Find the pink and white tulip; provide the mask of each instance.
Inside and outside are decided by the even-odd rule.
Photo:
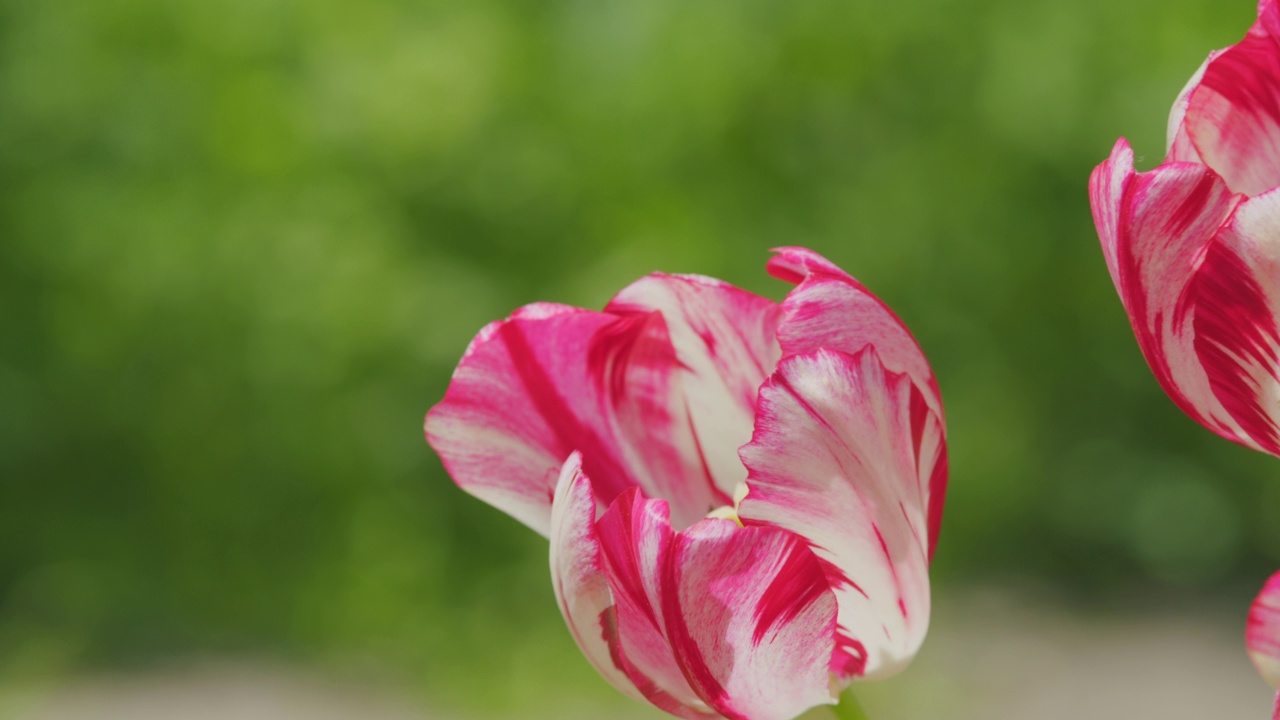
[[[1280,84],[1280,0],[1260,0],[1257,20],[1238,44],[1211,53],[1175,101],[1169,120],[1166,157],[1161,165],[1149,172],[1135,172],[1133,151],[1122,137],[1109,158],[1094,170],[1090,182],[1091,205],[1106,261],[1143,353],[1160,384],[1182,410],[1214,433],[1253,449],[1280,456]],[[1270,684],[1280,688],[1280,576],[1277,572],[1254,603],[1249,616],[1246,642],[1250,657]],[[1273,715],[1280,720],[1280,696]]]
[[[1260,673],[1273,687],[1280,689],[1280,572],[1276,572],[1269,580],[1254,602],[1249,615],[1246,631],[1246,643],[1250,657]],[[1277,695],[1274,716],[1275,720],[1280,720],[1280,695]]]
[[[928,569],[940,523],[948,472],[941,398],[929,364],[906,327],[879,299],[832,263],[805,248],[783,248],[768,263],[769,273],[796,286],[780,304],[702,276],[654,274],[629,285],[600,312],[552,304],[531,304],[484,328],[465,351],[444,399],[427,414],[425,435],[458,485],[549,538],[553,589],[568,627],[589,661],[616,688],[679,717],[784,720],[834,699],[852,679],[888,676],[910,662],[925,636],[930,610]]]
[[[1175,101],[1169,121],[1167,156],[1159,167],[1147,172],[1135,172],[1133,151],[1123,137],[1090,178],[1091,204],[1106,261],[1143,352],[1159,383],[1184,412],[1217,434],[1251,448],[1280,456],[1280,201],[1280,8],[1275,0],[1261,0],[1257,20],[1240,43],[1211,54]]]

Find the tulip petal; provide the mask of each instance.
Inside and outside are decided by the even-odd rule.
[[[741,527],[731,520],[706,519],[676,536],[664,569],[664,613],[670,640],[685,673],[700,695],[725,717],[737,720],[789,720],[815,705],[835,703],[830,689],[829,666],[835,639],[836,604],[820,563],[802,540],[791,533],[771,527]]]
[[[704,520],[677,534],[670,528],[665,501],[645,499],[637,488],[620,495],[595,525],[604,569],[616,605],[617,637],[613,658],[643,695],[666,712],[687,718],[740,718],[750,720],[788,720],[814,705],[834,702],[829,688],[829,667],[835,643],[835,601],[820,563],[800,537],[780,529],[764,527],[743,528],[728,520]]]
[[[443,400],[427,414],[425,434],[458,485],[545,535],[548,531],[552,490],[560,465],[572,451],[581,451],[599,503],[606,504],[628,487],[642,486],[651,494],[669,499],[681,524],[691,523],[722,502],[707,479],[681,391],[679,369],[663,317],[657,313],[603,313],[556,305],[531,305],[481,331],[466,350]]]
[[[1267,33],[1273,37],[1280,37],[1280,5],[1274,0],[1259,0],[1257,8],[1258,17],[1260,22],[1265,29]]]
[[[667,712],[686,718],[717,717],[689,685],[674,655],[666,635],[662,612],[660,567],[669,553],[673,535],[666,501],[645,499],[637,488],[623,493],[603,514],[597,525],[608,581],[617,602],[618,640],[617,658],[620,665],[647,699]]]
[[[590,482],[582,471],[580,454],[574,453],[566,462],[559,477],[551,509],[550,530],[550,562],[553,586],[558,605],[572,635],[588,660],[609,683],[624,693],[638,700],[645,698],[614,660],[617,637],[617,615],[613,598],[605,573],[603,553],[595,529],[596,503]]]
[[[1280,188],[1241,202],[1232,218],[1206,250],[1188,297],[1194,308],[1195,348],[1214,394],[1234,422],[1238,442],[1280,456],[1280,331],[1275,320],[1280,309]]]
[[[1105,257],[1141,349],[1159,383],[1181,409],[1202,424],[1233,441],[1241,436],[1238,426],[1218,400],[1196,352],[1188,289],[1208,246],[1240,200],[1215,173],[1203,166],[1190,163],[1170,163],[1145,173],[1133,172],[1133,152],[1123,139],[1118,142],[1110,158],[1095,170],[1090,181],[1091,202]]]
[[[786,247],[774,249],[776,255],[768,262],[768,271],[775,277],[798,285],[782,303],[783,317],[778,328],[778,336],[784,356],[808,353],[822,347],[854,354],[870,345],[875,347],[886,367],[895,372],[906,372],[924,392],[931,410],[942,416],[942,404],[935,378],[925,356],[905,324],[877,297],[859,282],[827,259],[805,248]]]
[[[1093,170],[1089,185],[1091,206],[1105,261],[1113,281],[1118,290],[1122,287],[1117,247],[1123,232],[1119,224],[1125,214],[1125,191],[1131,177],[1135,175],[1134,164],[1134,154],[1126,139],[1121,138],[1116,143],[1109,158]]]
[[[1276,572],[1268,581],[1252,605],[1246,626],[1246,645],[1250,658],[1264,679],[1274,687],[1280,688],[1280,572]]]
[[[809,354],[787,357],[762,388],[754,438],[740,453],[749,471],[749,493],[739,506],[739,515],[747,524],[762,523],[786,529],[805,537],[824,566],[839,605],[838,651],[831,670],[840,678],[888,676],[904,667],[915,654],[927,630],[930,607],[928,568],[931,537],[936,537],[936,526],[931,526],[931,507],[941,508],[940,493],[947,472],[943,425],[909,375],[887,371],[874,348],[867,348],[855,355],[823,349]]]
[[[775,303],[715,279],[693,275],[652,274],[626,287],[608,304],[606,311],[619,314],[657,311],[663,314],[681,369],[679,373],[687,411],[692,420],[694,439],[699,456],[714,481],[719,505],[730,504],[733,489],[747,477],[735,452],[750,438],[758,387],[775,365],[780,353],[774,336],[779,310]],[[689,524],[677,519],[678,528]]]
[[[1208,64],[1198,85],[1191,94],[1185,113],[1184,127],[1204,162],[1223,177],[1233,191],[1254,196],[1280,184],[1280,44],[1270,28],[1277,26],[1274,3],[1262,3],[1259,7],[1259,20],[1240,42],[1222,51]]]
[[[1186,84],[1175,101],[1168,120],[1167,139],[1167,152],[1165,162],[1191,162],[1204,164],[1189,135],[1185,126],[1185,120],[1192,93],[1198,88],[1206,70],[1222,50],[1212,51]]]

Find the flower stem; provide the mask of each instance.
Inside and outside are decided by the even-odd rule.
[[[840,720],[869,720],[868,716],[857,699],[851,687],[845,691],[841,696],[838,705],[834,709],[836,717]]]

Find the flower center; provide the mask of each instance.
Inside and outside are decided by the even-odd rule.
[[[744,525],[738,514],[738,507],[742,501],[749,494],[749,486],[744,482],[740,482],[735,487],[733,495],[733,504],[721,506],[714,509],[705,516],[707,518],[731,520],[738,524],[741,528]]]

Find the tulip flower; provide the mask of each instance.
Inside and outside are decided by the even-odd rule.
[[[1280,688],[1280,572],[1276,572],[1269,580],[1251,608],[1246,629],[1246,642],[1250,657],[1262,676],[1274,687]],[[1280,720],[1280,695],[1277,695],[1274,716],[1275,720]]]
[[[1090,199],[1106,262],[1143,353],[1161,386],[1185,413],[1220,436],[1256,450],[1280,456],[1280,258],[1280,8],[1275,0],[1260,0],[1257,20],[1239,44],[1211,53],[1175,101],[1169,121],[1166,158],[1151,172],[1135,172],[1133,151],[1123,137],[1090,178]],[[1280,573],[1272,577],[1250,611],[1246,641],[1250,656],[1268,682],[1280,688]],[[1274,717],[1280,720],[1280,701],[1278,697]]]
[[[780,304],[703,276],[654,274],[629,285],[600,312],[553,304],[532,304],[482,329],[464,353],[443,400],[427,414],[425,434],[457,485],[549,538],[552,585],[563,617],[586,658],[615,688],[682,718],[785,720],[834,699],[853,679],[883,677],[904,667],[923,641],[930,612],[928,570],[941,518],[947,473],[943,411],[936,382],[921,350],[900,320],[861,284],[821,256],[801,248],[783,248],[768,263],[769,273],[796,286]]]
[[[1257,21],[1238,44],[1211,54],[1174,103],[1169,123],[1167,154],[1162,164],[1149,172],[1135,172],[1133,151],[1123,137],[1090,178],[1091,203],[1105,258],[1144,355],[1161,386],[1184,412],[1216,434],[1251,448],[1280,456],[1280,331],[1276,320],[1280,299],[1280,99],[1280,9],[1275,0],[1261,0]]]

